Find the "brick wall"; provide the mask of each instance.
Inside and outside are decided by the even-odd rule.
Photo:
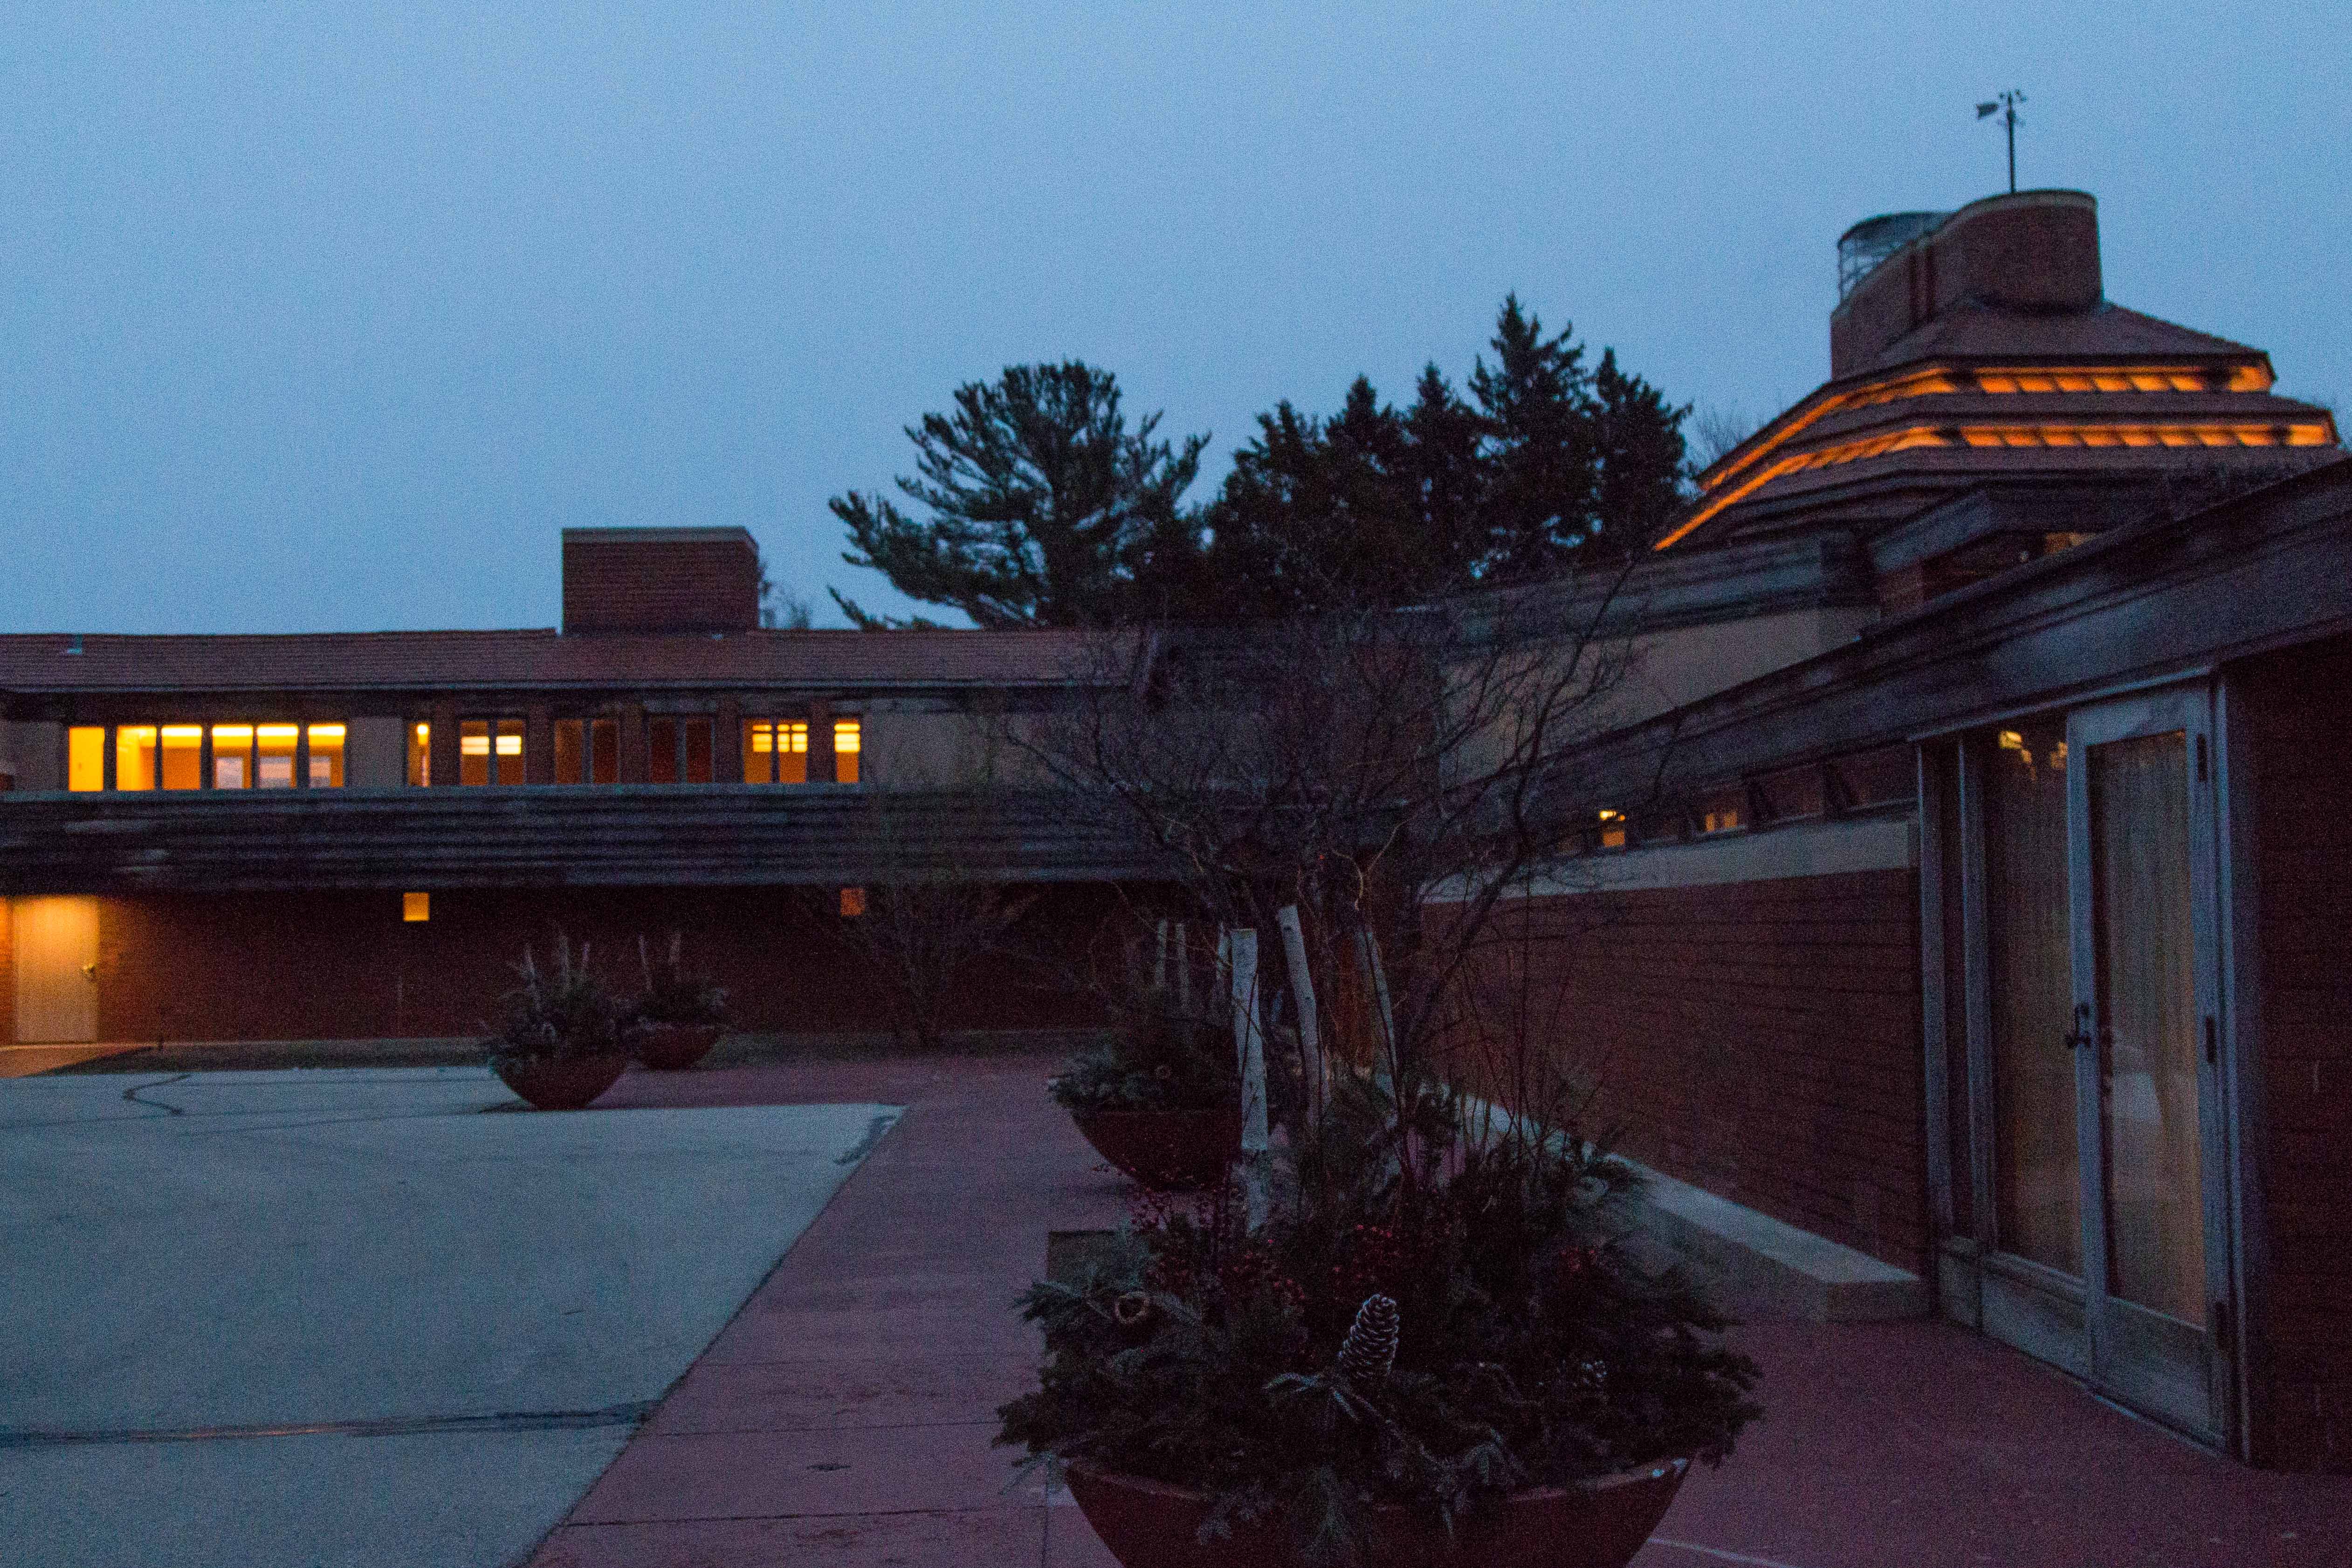
[[[1484,960],[1485,1013],[1491,1024],[1526,1011],[1535,1037],[1548,1039],[1569,1088],[1591,1087],[1590,1130],[1622,1125],[1622,1150],[1659,1170],[1924,1276],[1929,1253],[1924,1142],[1924,1073],[1919,1037],[1916,874],[1906,869],[1528,900],[1520,916],[1529,927],[1494,945]],[[1513,1099],[1492,1059],[1457,1074]]]
[[[887,998],[864,955],[845,939],[831,889],[609,889],[436,891],[429,922],[404,923],[398,892],[179,894],[100,900],[100,1038],[206,1040],[446,1037],[479,1033],[492,1019],[525,944],[535,943],[543,964],[554,927],[591,947],[595,965],[628,986],[635,971],[635,934],[661,942],[673,929],[684,932],[688,960],[727,985],[737,1026],[749,1030],[872,1030],[889,1026]],[[1051,967],[993,961],[974,966],[950,1024],[958,1027],[1053,1027],[1095,1022],[1089,1004],[1060,986]],[[1051,889],[1023,924],[1024,940],[1058,959],[1076,953],[1107,911],[1099,889]]]
[[[2263,1047],[2259,1180],[2269,1247],[2264,1320],[2254,1326],[2260,1343],[2256,1458],[2277,1468],[2352,1473],[2352,968],[2344,958],[2352,911],[2352,643],[2339,642],[2264,661],[2243,685],[2252,731]]]
[[[565,632],[681,632],[748,630],[758,626],[760,569],[756,547],[747,531],[733,528],[713,529],[566,529],[562,542],[562,622]]]

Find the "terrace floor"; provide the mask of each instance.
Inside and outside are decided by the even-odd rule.
[[[477,1431],[327,1432],[306,1384],[317,1333],[391,1310],[363,1277],[327,1300],[317,1258],[268,1242],[288,1222],[274,1198],[230,1256],[197,1247],[151,1279],[137,1270],[176,1231],[163,1220],[89,1300],[140,1300],[153,1333],[117,1335],[165,1394],[204,1369],[202,1407],[35,1410],[26,1398],[86,1399],[108,1357],[63,1353],[96,1331],[57,1295],[73,1281],[29,1266],[10,1288],[11,1323],[47,1325],[16,1336],[0,1413],[0,1519],[37,1531],[37,1561],[137,1561],[48,1520],[165,1512],[185,1544],[226,1545],[216,1521],[253,1510],[226,1470],[209,1500],[163,1471],[169,1453],[232,1454],[259,1438],[317,1459],[310,1487],[268,1490],[269,1536],[292,1555],[243,1554],[239,1563],[345,1562],[364,1539],[379,1559],[575,1568],[782,1564],[1108,1568],[1112,1562],[1065,1493],[1034,1481],[1015,1487],[1013,1451],[992,1446],[995,1408],[1031,1377],[1038,1345],[1009,1302],[1042,1268],[1045,1233],[1116,1224],[1124,1193],[1043,1091],[1059,1050],[998,1048],[918,1058],[835,1045],[761,1063],[625,1077],[592,1111],[555,1117],[473,1116],[504,1091],[477,1070],[219,1074],[135,1100],[124,1092],[195,1064],[136,1056],[140,1077],[34,1079],[11,1090],[21,1163],[43,1136],[217,1149],[192,1192],[208,1211],[265,1154],[379,1199],[385,1226],[404,1224],[420,1129],[455,1145],[435,1212],[472,1190],[461,1159],[492,1132],[506,1176],[583,1194],[577,1223],[536,1227],[549,1279],[568,1279],[565,1247],[627,1261],[612,1342],[643,1345],[653,1322],[665,1352],[590,1365],[569,1312],[490,1358],[520,1380],[485,1409],[629,1408],[625,1421],[488,1437],[538,1447],[414,1467],[458,1479],[526,1527],[520,1544],[466,1552],[455,1522],[394,1509],[397,1476],[363,1458],[402,1444],[487,1442]],[[2057,1372],[1940,1321],[1830,1326],[1757,1318],[1735,1333],[1764,1366],[1767,1415],[1724,1468],[1694,1475],[1636,1568],[2342,1568],[2352,1557],[2352,1479],[2263,1474],[2210,1456],[2088,1395]],[[389,1355],[432,1363],[394,1378],[391,1415],[476,1408],[468,1354],[506,1342],[455,1318],[383,1333]],[[565,1184],[569,1161],[651,1160],[627,1227],[604,1210],[609,1181]],[[193,1280],[237,1310],[267,1307],[272,1329],[245,1345],[221,1333]],[[93,1197],[105,1216],[155,1208],[154,1184],[118,1170],[106,1179],[136,1203]],[[26,1237],[76,1193],[14,1185]],[[25,1447],[26,1428],[73,1426],[142,1441]],[[681,1289],[677,1258],[725,1257],[732,1280]],[[537,1385],[582,1366],[621,1393]],[[772,1134],[726,1119],[797,1106]],[[780,1137],[772,1159],[745,1157],[751,1137]],[[717,1110],[702,1121],[614,1113]],[[335,1389],[368,1368],[352,1354]],[[545,1291],[506,1279],[507,1300]],[[511,1158],[543,1138],[546,1160]]]
[[[969,1058],[843,1060],[626,1078],[603,1103],[617,1106],[841,1102],[903,1104],[905,1114],[531,1561],[534,1568],[730,1564],[1040,1564],[1044,1568],[1108,1568],[1113,1562],[1063,1493],[1034,1484],[1012,1488],[1012,1452],[992,1447],[994,1405],[1022,1388],[1038,1348],[1007,1303],[1042,1268],[1045,1232],[1112,1225],[1123,1211],[1121,1190],[1042,1090],[1054,1057],[1001,1053]],[[2265,1474],[2210,1456],[2104,1403],[2025,1356],[1941,1321],[1833,1326],[1755,1320],[1736,1336],[1764,1365],[1767,1415],[1726,1466],[1690,1479],[1636,1568],[1979,1568],[2340,1567],[2352,1560],[2352,1479]]]

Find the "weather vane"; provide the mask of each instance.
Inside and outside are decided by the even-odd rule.
[[[2018,90],[1999,92],[1995,100],[1980,102],[1976,105],[1977,118],[1980,121],[1998,114],[2001,116],[2007,134],[2009,182],[2010,193],[2014,194],[2017,188],[2016,170],[2015,132],[2019,123],[2018,106],[2026,101],[2025,94]]]

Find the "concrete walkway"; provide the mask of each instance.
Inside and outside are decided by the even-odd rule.
[[[176,1568],[507,1563],[524,1556],[588,1487],[887,1128],[896,1108],[874,1103],[521,1115],[506,1088],[481,1068],[148,1074],[16,1079],[0,1089],[0,1563],[16,1565],[169,1563]]]
[[[1041,1268],[1045,1231],[1116,1223],[1122,1194],[1042,1089],[1052,1058],[998,1056],[954,1060],[843,1062],[625,1079],[604,1104],[667,1105],[827,1100],[905,1104],[905,1116],[534,1557],[535,1568],[784,1564],[1106,1568],[1112,1562],[1067,1501],[1034,1486],[1009,1490],[1013,1451],[991,1447],[996,1405],[1024,1386],[1038,1350],[1008,1302]],[[2352,1560],[2352,1479],[2263,1474],[2203,1454],[2097,1401],[2028,1358],[1940,1322],[1827,1325],[1757,1321],[1737,1336],[1764,1363],[1767,1417],[1726,1467],[1691,1480],[1637,1568],[2342,1568]]]

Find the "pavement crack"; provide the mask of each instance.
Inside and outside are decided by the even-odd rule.
[[[184,1114],[184,1108],[163,1102],[143,1100],[139,1097],[144,1090],[163,1088],[186,1079],[193,1075],[185,1071],[152,1082],[138,1084],[123,1091],[121,1098],[125,1101],[164,1111],[168,1116],[176,1117]]]
[[[638,1426],[653,1411],[656,1401],[639,1401],[585,1410],[541,1411],[174,1428],[57,1429],[0,1427],[0,1451],[41,1447],[233,1440],[312,1436],[379,1436],[482,1432],[495,1433],[584,1429]]]
[[[835,1160],[837,1166],[848,1167],[856,1165],[865,1158],[898,1119],[899,1113],[894,1111],[872,1116],[866,1132],[856,1144]]]

